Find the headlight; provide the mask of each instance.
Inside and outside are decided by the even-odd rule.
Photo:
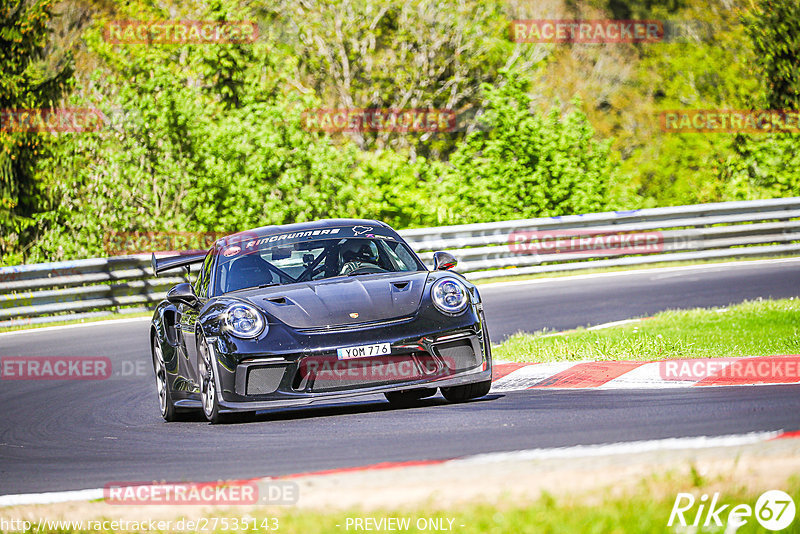
[[[262,316],[257,309],[250,305],[237,303],[228,307],[225,313],[225,320],[226,330],[238,337],[245,338],[253,338],[259,335],[265,329],[265,322]]]
[[[442,278],[434,283],[431,289],[431,296],[434,303],[438,309],[446,314],[454,315],[463,312],[467,307],[469,300],[467,290],[463,284],[457,280],[452,278]]]

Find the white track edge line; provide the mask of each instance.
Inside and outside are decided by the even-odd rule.
[[[559,448],[532,449],[504,452],[480,454],[452,460],[448,463],[472,464],[477,463],[495,463],[514,460],[519,461],[558,459],[570,459],[620,455],[667,450],[698,449],[738,446],[757,443],[775,438],[782,434],[782,431],[760,432],[721,436],[707,436],[626,442],[592,445],[582,445]]]
[[[82,323],[55,326],[24,329],[0,333],[0,337],[35,332],[46,332],[93,326],[108,324],[117,324],[140,321],[151,320],[152,316],[147,316],[143,317],[127,318],[90,321]]]
[[[618,326],[640,322],[644,319],[641,318],[636,318],[632,319],[627,319],[604,323],[586,328],[587,331],[591,331],[604,329],[611,328]]]
[[[103,498],[103,489],[89,489],[87,490],[80,490],[56,492],[10,495],[0,496],[0,506],[11,506],[37,504],[51,504],[75,501],[89,501]]]

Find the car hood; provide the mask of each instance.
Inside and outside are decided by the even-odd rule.
[[[419,308],[428,272],[401,272],[336,278],[308,283],[300,283],[261,289],[257,295],[246,295],[249,301],[288,326],[300,329],[355,324],[393,319],[413,315]]]

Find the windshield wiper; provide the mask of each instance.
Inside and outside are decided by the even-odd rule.
[[[282,285],[279,283],[267,283],[269,284],[265,284],[257,286],[250,286],[230,291],[226,292],[229,293],[251,290],[256,289],[260,289],[269,287],[273,286]]]

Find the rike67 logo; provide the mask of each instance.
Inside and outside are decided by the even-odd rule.
[[[769,490],[760,495],[753,508],[748,504],[720,504],[720,492],[715,492],[710,498],[708,494],[701,495],[698,500],[692,493],[679,493],[672,507],[667,526],[694,527],[723,527],[737,529],[746,524],[753,518],[765,529],[771,531],[779,531],[785,529],[793,522],[796,512],[795,504],[791,496],[781,490]]]

